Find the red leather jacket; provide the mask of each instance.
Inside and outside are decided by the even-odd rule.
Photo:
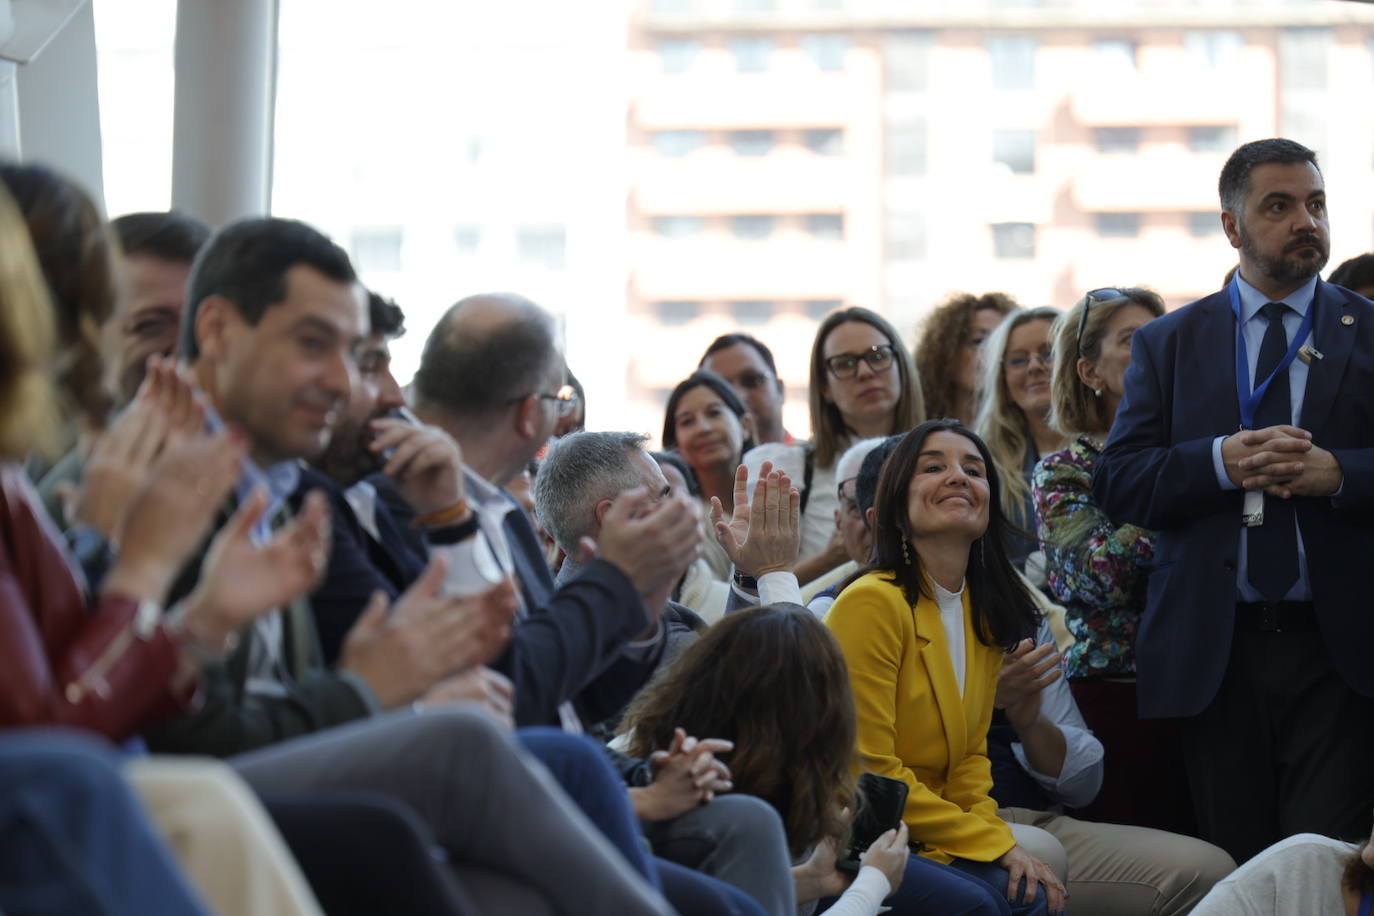
[[[20,465],[0,464],[0,726],[56,724],[88,729],[118,741],[185,708],[195,695],[196,679],[179,677],[180,652],[160,619],[138,614],[138,602],[115,596],[103,596],[92,605],[87,600],[80,575]]]

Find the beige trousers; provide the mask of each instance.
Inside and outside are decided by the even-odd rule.
[[[1001,808],[998,814],[1011,825],[1016,841],[1063,876],[1066,863],[1069,912],[1076,916],[1165,916],[1188,913],[1215,884],[1235,869],[1235,863],[1223,850],[1199,839],[1148,828],[1082,821],[1067,816],[1021,808]]]
[[[175,855],[190,882],[216,912],[225,916],[260,916],[266,914],[289,916],[322,916],[322,912],[296,862],[255,795],[232,769],[210,758],[134,758],[126,765],[124,774],[141,799],[154,825]]]

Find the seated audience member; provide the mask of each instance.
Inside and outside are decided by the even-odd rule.
[[[1045,457],[1035,470],[1033,489],[1049,590],[1065,607],[1068,626],[1076,641],[1066,654],[1065,672],[1089,727],[1106,748],[1105,777],[1096,801],[1079,812],[1087,819],[1144,826],[1192,835],[1196,829],[1176,722],[1136,717],[1134,639],[1145,600],[1146,582],[1154,556],[1155,534],[1133,525],[1113,525],[1091,494],[1092,473],[1122,398],[1124,376],[1131,359],[1131,341],[1136,330],[1164,313],[1162,300],[1149,289],[1129,289],[1095,289],[1059,319],[1054,336],[1056,352],[1064,355],[1053,371],[1051,422],[1065,436],[1075,436],[1068,448]]]
[[[1064,806],[1084,808],[1096,794],[1103,778],[1103,747],[1087,728],[1063,677],[1049,624],[1042,621],[1035,640],[1025,640],[1004,657],[998,680],[994,714],[988,737],[988,755],[992,763],[993,797],[999,803],[998,816],[1011,824],[1014,836],[1029,852],[1067,876],[1066,882],[1074,912],[1114,914],[1185,914],[1218,881],[1235,868],[1226,852],[1199,839],[1149,828],[1080,820],[1063,815]]]
[[[766,461],[788,474],[802,492],[802,547],[795,573],[803,587],[849,559],[834,521],[836,494],[835,462],[847,446],[860,439],[906,432],[924,419],[923,399],[915,365],[895,330],[883,317],[865,308],[853,307],[831,313],[819,326],[813,344],[810,363],[810,418],[813,440],[804,446],[769,443],[756,447],[743,457],[752,479],[758,479],[758,468]]]
[[[674,388],[667,401],[661,439],[664,448],[679,453],[690,467],[698,484],[703,511],[716,499],[725,505],[727,513],[733,512],[734,476],[744,452],[753,447],[752,419],[743,402],[727,382],[709,371],[698,370]],[[728,580],[731,574],[730,557],[711,539],[705,539],[704,556],[717,579]]]
[[[797,442],[783,426],[782,409],[785,398],[784,385],[778,373],[772,352],[766,345],[751,335],[736,332],[717,337],[709,346],[699,362],[698,368],[712,372],[729,382],[747,407],[753,419],[755,441],[759,443],[778,442],[791,446]]]
[[[980,295],[962,292],[954,294],[930,312],[924,320],[914,354],[925,399],[925,416],[932,418],[955,418],[968,425],[976,418],[981,346],[1007,314],[1017,309],[1016,301],[1005,293],[991,292]]]
[[[0,671],[0,728],[57,724],[120,740],[194,702],[203,664],[238,627],[271,607],[231,593],[230,583],[256,569],[246,550],[246,531],[262,508],[259,502],[243,507],[217,539],[205,580],[166,617],[160,611],[177,570],[212,523],[217,497],[232,487],[242,446],[233,436],[200,434],[199,409],[174,371],[157,362],[131,408],[94,443],[93,460],[101,469],[84,483],[95,499],[120,506],[111,516],[122,543],[95,595],[90,597],[19,463],[60,420],[58,405],[71,406],[90,430],[105,423],[101,360],[93,339],[114,299],[110,243],[91,201],[78,187],[39,166],[2,166],[0,172],[0,461]],[[194,764],[172,773],[161,763],[140,762],[129,768],[158,821],[168,829],[178,822],[178,803],[166,797],[179,782],[199,781],[205,809],[218,812],[209,833],[221,833],[241,854],[216,851],[202,821],[171,832],[193,878],[213,875],[219,880],[199,888],[223,912],[250,912],[254,903],[270,903],[278,912],[318,912],[298,872],[260,809],[218,764]],[[291,592],[309,587],[322,560],[326,520],[318,502],[269,548],[283,559],[280,581],[269,586]],[[57,277],[84,271],[68,297],[51,298],[35,250]],[[29,209],[20,213],[4,189],[12,188]],[[79,360],[83,371],[54,372]]]
[[[1061,313],[1057,308],[1043,307],[1011,312],[985,342],[982,357],[981,404],[973,427],[987,444],[1003,484],[1000,507],[1013,528],[1008,533],[1007,547],[1014,566],[1024,571],[1028,557],[1039,548],[1035,540],[1035,510],[1031,492],[1031,474],[1043,455],[1060,450],[1065,444],[1063,435],[1049,424],[1050,380],[1054,359],[1049,329]],[[1044,577],[1033,571],[1029,574],[1033,582],[1041,583]]]
[[[502,569],[516,579],[519,606],[515,640],[493,666],[514,682],[516,723],[558,725],[575,731],[619,711],[655,668],[663,643],[647,653],[623,654],[625,643],[650,637],[657,629],[663,583],[676,581],[700,550],[690,535],[699,526],[695,508],[683,494],[657,501],[643,492],[604,518],[599,560],[583,565],[580,574],[556,588],[533,528],[504,488],[547,440],[558,418],[572,403],[571,387],[563,385],[564,363],[554,344],[552,321],[538,306],[512,293],[471,296],[454,305],[440,320],[426,342],[414,385],[419,417],[448,433],[461,446],[463,495],[477,513],[478,522]],[[648,533],[633,542],[620,537],[632,527]],[[633,518],[630,502],[646,507],[647,517]]]
[[[1343,914],[1347,916],[1365,916],[1374,911],[1374,836],[1357,845],[1306,832],[1286,838],[1259,853],[1215,886],[1192,912],[1196,916],[1307,916],[1311,914]]]
[[[923,855],[973,875],[1007,896],[1015,914],[1063,910],[1064,888],[1050,868],[1018,845],[1008,824],[997,815],[987,744],[997,680],[1004,652],[1035,632],[1038,617],[1031,592],[1015,574],[1006,552],[999,471],[982,441],[955,421],[928,421],[906,435],[884,464],[875,501],[874,569],[842,591],[825,620],[843,649],[857,706],[859,751],[863,767],[909,784],[905,819],[913,839],[924,844]]]
[[[807,610],[795,605],[778,604],[749,609],[732,615],[712,627],[633,702],[623,725],[633,751],[644,753],[670,740],[679,723],[682,727],[727,738],[735,747],[727,756],[735,788],[765,799],[782,815],[793,860],[798,902],[804,905],[823,897],[841,896],[828,913],[875,914],[884,903],[896,914],[990,914],[1006,911],[994,889],[956,870],[908,853],[906,826],[886,834],[870,846],[854,884],[835,869],[837,851],[847,848],[850,826],[843,809],[855,809],[855,717],[844,660],[832,635]]]
[[[1328,279],[1329,283],[1344,287],[1368,299],[1374,298],[1374,253],[1367,253],[1348,259],[1331,272]]]
[[[675,601],[689,608],[709,624],[718,620],[724,615],[730,596],[730,584],[715,577],[705,557],[701,555],[693,561],[677,584],[671,597]],[[697,500],[701,500],[701,492],[691,469],[677,452],[653,452],[649,454],[658,464],[672,493],[685,493]],[[703,529],[701,537],[707,536]]]
[[[129,403],[143,380],[150,356],[171,356],[176,348],[190,263],[211,232],[204,223],[185,214],[174,211],[127,214],[110,223],[122,252],[120,263],[123,289],[101,331],[100,348],[107,367],[107,386],[121,406]],[[65,527],[68,522],[61,496],[70,494],[79,481],[84,452],[78,447],[59,460],[37,486],[50,515]]]

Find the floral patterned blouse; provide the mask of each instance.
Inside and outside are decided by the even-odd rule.
[[[1032,480],[1039,536],[1045,554],[1048,583],[1053,595],[1066,607],[1067,626],[1077,642],[1066,652],[1068,677],[1121,676],[1135,672],[1133,641],[1144,602],[1148,568],[1154,553],[1155,533],[1133,525],[1113,526],[1091,494],[1092,471],[1101,449],[1084,435],[1062,451],[1049,455],[1036,467]]]

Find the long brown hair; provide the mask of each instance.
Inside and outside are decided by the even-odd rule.
[[[778,603],[729,615],[711,627],[632,701],[621,726],[631,737],[630,752],[643,757],[668,745],[677,726],[698,737],[722,738],[734,742],[735,748],[726,758],[736,790],[767,800],[782,817],[792,855],[796,857],[825,837],[833,838],[840,848],[847,842],[849,827],[840,810],[856,805],[856,713],[844,658],[834,636],[805,607]]]
[[[890,323],[871,309],[855,306],[829,313],[818,328],[813,343],[810,366],[810,420],[816,467],[829,470],[846,446],[853,433],[846,425],[838,407],[825,397],[830,381],[825,363],[824,344],[829,335],[838,325],[849,322],[867,323],[884,335],[893,349],[901,382],[899,399],[894,408],[890,433],[902,432],[915,426],[925,418],[921,382],[911,355]]]
[[[48,446],[55,420],[54,397],[50,368],[54,347],[53,309],[21,215],[8,193],[0,185],[0,461],[20,460],[35,446]]]
[[[1003,292],[988,292],[981,295],[965,292],[954,294],[929,313],[922,326],[922,332],[915,348],[915,359],[924,395],[925,416],[933,418],[953,416],[960,394],[958,390],[958,371],[959,359],[970,340],[972,319],[976,313],[986,309],[1004,316],[1018,307],[1015,299]],[[964,423],[971,423],[974,417],[959,417]]]
[[[985,442],[955,419],[929,420],[905,435],[882,465],[874,501],[874,569],[889,572],[890,580],[901,587],[908,602],[914,606],[921,597],[932,597],[917,553],[903,550],[912,537],[909,521],[909,491],[926,437],[935,432],[952,432],[969,440],[977,449],[985,464],[989,490],[987,530],[971,546],[966,575],[975,633],[982,644],[1010,649],[1019,641],[1034,634],[1039,618],[1036,604],[1011,562],[1006,550],[1008,524],[998,499],[1002,478]]]
[[[51,297],[58,337],[56,385],[68,408],[76,410],[91,427],[102,428],[114,400],[103,384],[104,365],[100,349],[101,327],[114,311],[117,293],[115,259],[119,248],[91,198],[75,183],[40,165],[4,164],[0,166],[0,181],[9,191],[21,211]]]

